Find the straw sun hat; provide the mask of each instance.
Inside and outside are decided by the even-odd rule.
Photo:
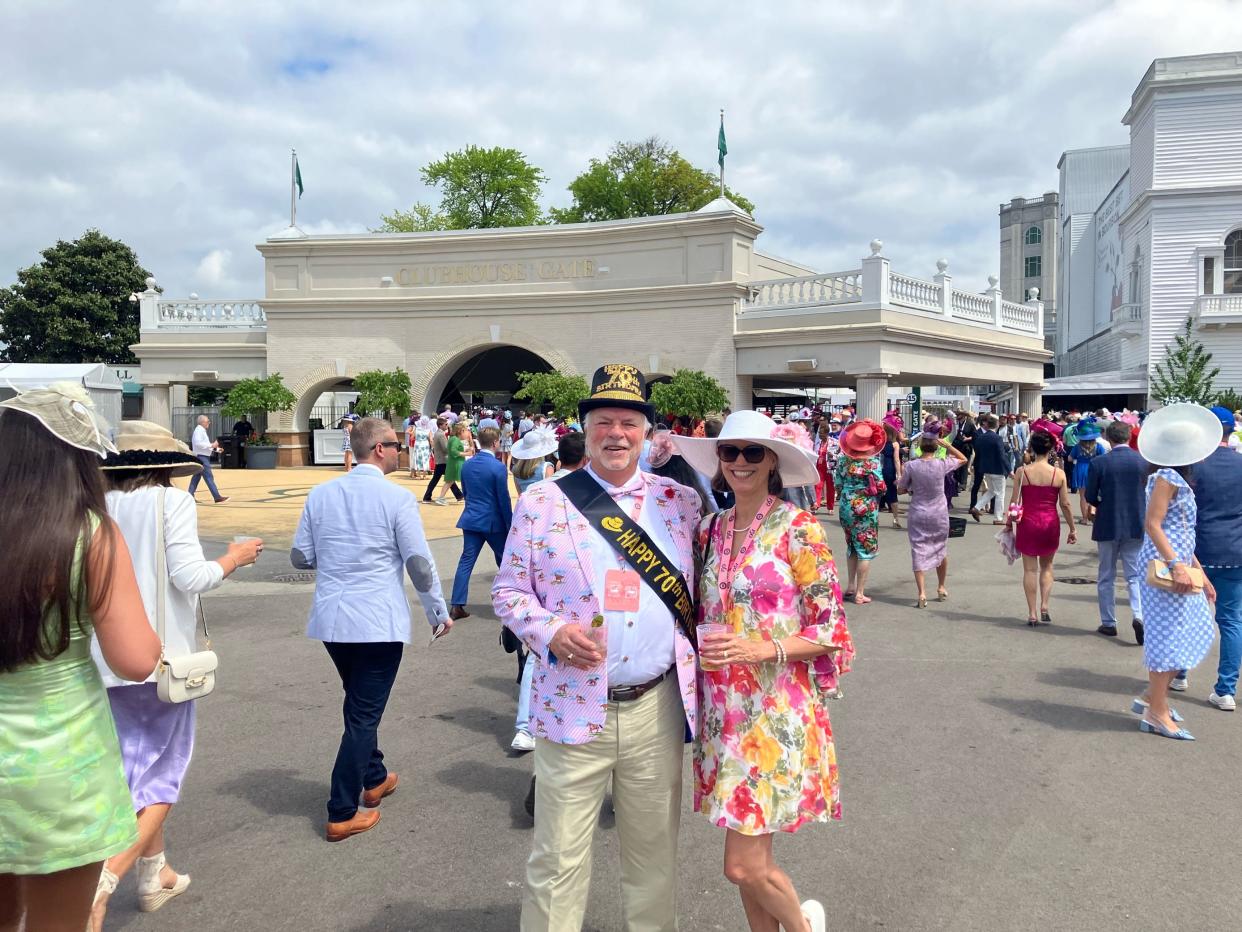
[[[1148,416],[1143,423],[1138,440],[1138,450],[1144,459],[1155,466],[1176,467],[1194,464],[1206,459],[1222,442],[1222,423],[1208,408],[1192,403],[1176,403],[1161,408]]]
[[[92,399],[80,384],[68,382],[57,382],[46,387],[28,390],[0,403],[0,408],[17,411],[35,418],[45,429],[70,446],[95,453],[102,458],[108,453],[116,453],[116,448],[108,438],[109,426],[95,411]]]
[[[719,443],[730,443],[740,446],[755,444],[770,448],[778,457],[778,468],[783,484],[788,487],[815,485],[819,480],[814,455],[810,450],[784,438],[787,429],[759,412],[743,410],[730,414],[724,423],[720,435],[715,438],[698,438],[683,436],[671,436],[671,440],[684,459],[697,471],[709,477],[716,474],[719,462],[716,450]]]
[[[173,478],[192,476],[202,471],[202,465],[186,445],[177,439],[168,429],[151,422],[139,421],[123,421],[117,431],[116,442],[118,452],[110,454],[105,460],[101,468],[109,472],[166,469]]]

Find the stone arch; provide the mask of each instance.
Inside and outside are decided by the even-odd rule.
[[[501,346],[517,346],[541,357],[555,370],[568,374],[576,374],[578,370],[568,355],[532,335],[507,329],[502,338],[491,340],[480,340],[475,337],[464,337],[433,355],[412,379],[411,397],[414,407],[425,412],[438,407],[441,395],[455,371],[470,358],[489,349]]]
[[[346,367],[344,372],[334,364],[324,364],[313,369],[303,375],[290,389],[299,398],[292,410],[272,415],[272,425],[269,429],[285,431],[305,432],[309,430],[309,416],[314,403],[324,391],[341,382],[350,380],[357,374],[353,367]]]

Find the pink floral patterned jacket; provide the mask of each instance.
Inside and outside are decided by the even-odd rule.
[[[533,652],[528,662],[535,662],[531,710],[532,734],[564,745],[589,743],[603,729],[607,705],[606,665],[586,671],[557,662],[548,650],[551,639],[564,624],[576,622],[585,628],[601,609],[589,541],[593,532],[588,521],[572,506],[554,481],[538,482],[519,497],[502,561],[491,593],[498,618]],[[665,554],[677,563],[693,592],[693,544],[699,521],[698,493],[664,477],[642,473],[646,489],[645,514],[653,504],[678,548],[675,554]],[[694,733],[697,710],[695,650],[678,627],[674,641],[677,677],[690,734]]]

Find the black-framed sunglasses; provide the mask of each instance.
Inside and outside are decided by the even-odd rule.
[[[398,451],[402,449],[402,445],[400,441],[394,441],[386,441],[378,442],[377,446],[380,446],[393,449]]]
[[[749,445],[743,448],[732,444],[718,444],[717,449],[717,456],[722,462],[731,463],[737,460],[739,453],[748,464],[758,464],[762,462],[767,452],[767,448],[760,445]]]

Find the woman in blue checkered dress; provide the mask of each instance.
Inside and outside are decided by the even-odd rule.
[[[1135,706],[1151,705],[1144,710],[1143,730],[1185,740],[1194,738],[1177,723],[1181,719],[1168,706],[1167,691],[1172,680],[1201,662],[1212,647],[1215,631],[1209,599],[1215,596],[1209,584],[1203,591],[1178,592],[1147,585],[1145,579],[1140,589],[1145,628],[1144,661],[1149,673],[1150,689]],[[1197,512],[1194,496],[1184,476],[1190,467],[1167,468],[1160,469],[1148,479],[1146,533],[1140,556],[1144,567],[1153,559],[1166,560],[1174,571],[1174,582],[1188,580],[1184,567],[1200,565],[1194,555]]]

